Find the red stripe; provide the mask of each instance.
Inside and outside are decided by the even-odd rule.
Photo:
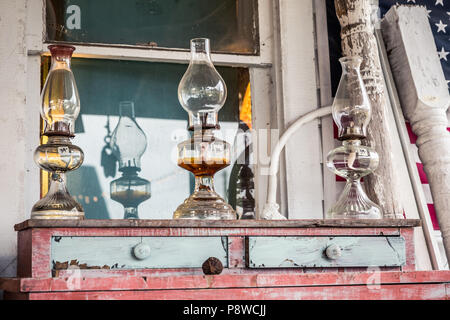
[[[405,122],[409,137],[411,145],[412,144],[416,144],[417,136],[413,133],[412,128],[409,122]]]
[[[336,179],[334,180],[337,182],[346,182],[346,179],[340,176],[336,175],[335,174]],[[360,178],[362,179],[359,181],[364,182],[364,178]]]
[[[338,137],[338,129],[337,125],[333,122],[333,129],[334,139],[337,139]]]
[[[437,219],[435,209],[433,204],[427,204],[428,209],[432,223],[434,231],[435,230],[440,230],[440,228]]]
[[[423,164],[421,163],[416,163],[416,164],[418,171],[421,183],[424,184],[428,184],[428,180],[425,172],[424,171]]]

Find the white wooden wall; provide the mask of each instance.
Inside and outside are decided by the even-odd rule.
[[[283,0],[278,1],[279,6],[280,38],[279,67],[282,73],[278,79],[282,86],[282,96],[277,107],[282,111],[280,117],[280,128],[284,129],[300,116],[318,107],[317,90],[317,74],[315,51],[315,34],[313,16],[313,1]],[[321,158],[321,140],[319,126],[319,120],[315,120],[305,126],[293,136],[286,146],[285,153],[285,165],[286,189],[283,193],[283,183],[280,184],[283,197],[280,199],[282,214],[286,215],[287,210],[289,219],[310,218],[323,218],[323,192]]]
[[[0,174],[1,178],[0,191],[1,212],[0,217],[0,276],[16,276],[16,234],[13,228],[14,224],[29,218],[30,204],[39,199],[39,172],[32,160],[32,153],[39,141],[39,117],[39,111],[37,101],[27,101],[27,81],[39,81],[40,70],[32,70],[28,68],[29,61],[26,48],[26,27],[27,13],[26,0],[16,0],[14,1],[0,1],[0,104],[1,108],[0,121],[0,134],[2,138],[0,144]]]

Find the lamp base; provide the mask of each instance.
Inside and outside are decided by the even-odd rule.
[[[84,213],[83,209],[80,204],[75,201],[71,198],[69,198],[73,201],[66,201],[69,199],[67,198],[62,201],[60,197],[55,203],[55,198],[51,199],[44,197],[33,206],[31,214],[31,219],[65,219],[80,220],[84,219]]]
[[[54,174],[53,172],[50,187],[48,193],[33,206],[31,214],[31,219],[74,219],[79,220],[84,219],[84,211],[81,205],[69,194],[65,185],[65,174]]]
[[[69,211],[53,210],[45,210],[40,211],[32,211],[31,218],[32,219],[62,219],[79,220],[83,220],[84,218],[84,212],[79,212],[77,211],[73,212]]]
[[[181,204],[174,213],[173,219],[188,219],[211,220],[235,220],[237,217],[236,213],[233,208],[220,197],[216,192],[212,191],[201,190],[194,193]]]
[[[380,207],[370,200],[362,189],[359,180],[348,180],[343,192],[334,206],[330,208],[326,215],[326,219],[382,219],[383,215]]]

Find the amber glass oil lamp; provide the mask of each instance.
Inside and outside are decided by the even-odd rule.
[[[117,125],[112,134],[111,141],[111,148],[113,153],[119,162],[119,170],[123,175],[110,183],[110,195],[112,199],[120,203],[124,206],[124,219],[139,219],[138,210],[139,204],[147,200],[151,197],[150,186],[150,181],[139,177],[137,173],[141,171],[141,158],[147,147],[147,139],[145,134],[136,121],[134,110],[134,103],[130,101],[123,101],[119,103],[120,117]]]
[[[231,156],[231,148],[229,143],[215,137],[215,131],[220,129],[218,121],[218,112],[225,103],[227,92],[225,82],[215,68],[211,60],[209,39],[203,38],[191,39],[191,58],[189,66],[178,87],[178,99],[183,108],[188,112],[189,122],[188,129],[191,133],[191,138],[177,145],[178,153],[178,165],[194,174],[195,178],[195,189],[192,195],[183,202],[176,210],[173,215],[173,219],[201,219],[224,220],[236,219],[236,214],[232,207],[221,197],[215,192],[213,178],[215,173],[229,165]]]
[[[63,45],[49,45],[49,49],[51,53],[51,67],[41,94],[41,115],[45,123],[43,135],[48,137],[48,141],[37,148],[34,154],[34,159],[40,168],[50,172],[50,184],[48,193],[33,206],[31,214],[31,219],[84,219],[84,212],[82,206],[72,198],[66,187],[66,172],[77,169],[83,163],[84,155],[81,149],[70,142],[74,135],[74,124],[80,110],[80,101],[74,77],[71,68],[71,58],[75,47]]]
[[[343,142],[343,145],[331,151],[327,157],[327,167],[336,174],[346,179],[346,185],[336,204],[330,208],[326,215],[327,218],[338,219],[378,219],[382,218],[381,208],[368,198],[362,187],[360,179],[371,173],[378,167],[379,159],[377,152],[370,147],[361,144],[366,137],[366,132],[371,116],[371,106],[360,73],[360,65],[362,60],[359,56],[341,58],[342,74],[332,108],[333,118],[338,128],[338,139]]]

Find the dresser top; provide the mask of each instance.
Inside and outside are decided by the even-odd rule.
[[[320,228],[322,227],[331,228],[406,228],[417,227],[421,225],[420,219],[386,219],[376,220],[372,219],[362,220],[334,219],[312,219],[290,220],[170,220],[124,220],[120,219],[102,220],[87,219],[83,220],[50,220],[30,219],[15,225],[15,230],[19,231],[31,228]]]

